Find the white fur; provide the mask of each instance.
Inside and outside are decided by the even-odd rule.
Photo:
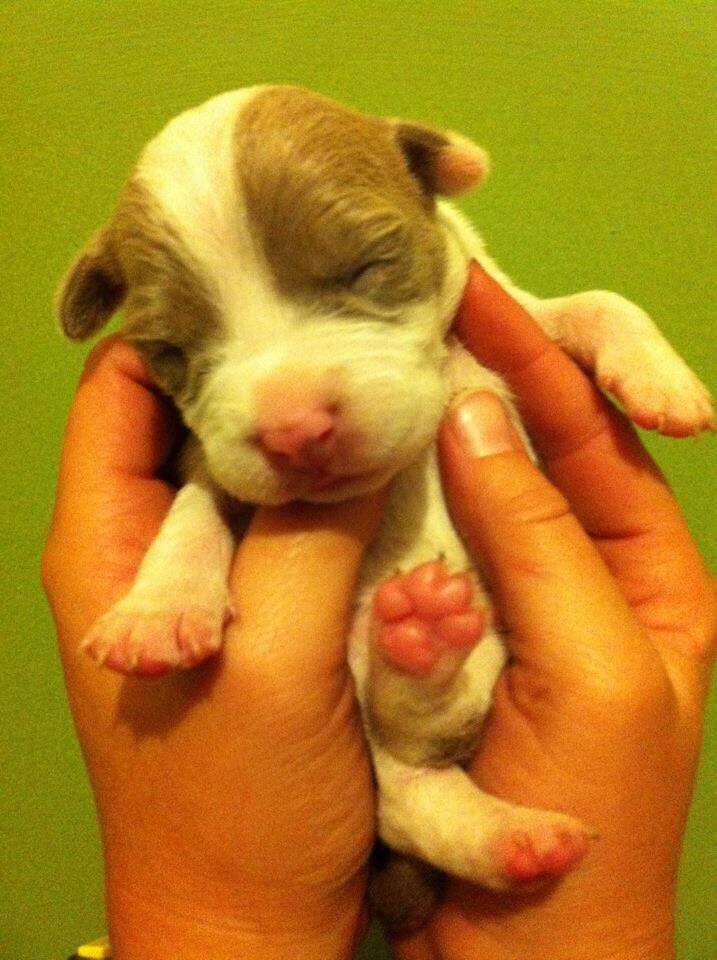
[[[100,663],[116,652],[127,667],[135,667],[141,653],[176,666],[188,666],[220,647],[223,628],[231,615],[228,587],[229,568],[234,549],[234,538],[219,509],[212,487],[199,476],[184,485],[175,498],[159,532],[145,556],[129,593],[96,622],[83,641],[82,647],[91,651]]]
[[[196,262],[202,276],[211,286],[225,317],[230,323],[246,300],[267,295],[265,265],[255,254],[249,231],[243,199],[237,194],[234,155],[233,130],[238,114],[264,87],[256,86],[221,94],[171,120],[145,147],[136,164],[135,175],[159,204],[167,220],[181,237],[184,245]]]

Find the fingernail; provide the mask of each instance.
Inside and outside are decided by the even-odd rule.
[[[508,420],[504,406],[496,395],[486,391],[481,391],[463,398],[449,411],[448,427],[460,444],[474,457],[484,457],[508,451],[521,450],[523,446],[520,436]]]

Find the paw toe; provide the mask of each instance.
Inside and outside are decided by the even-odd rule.
[[[448,615],[437,622],[435,626],[436,635],[445,646],[454,649],[471,648],[479,641],[486,626],[486,616],[484,612],[476,609],[460,613]]]
[[[164,610],[121,608],[109,612],[94,625],[80,647],[100,664],[126,675],[143,676],[160,676],[176,668],[191,668],[216,652],[221,643],[222,619],[214,616],[212,611],[194,610],[176,612]]]
[[[424,677],[430,674],[438,658],[438,653],[431,641],[430,631],[424,623],[415,618],[410,618],[399,623],[386,626],[380,633],[379,642],[383,656],[390,664],[400,671],[416,677]]]
[[[395,575],[383,583],[375,592],[373,614],[382,625],[378,632],[378,648],[384,659],[397,670],[418,677],[427,677],[439,661],[449,670],[457,668],[473,646],[479,641],[486,625],[486,614],[472,606],[474,588],[469,573],[451,574],[441,560],[421,564],[408,573]]]
[[[394,622],[412,615],[414,607],[413,603],[403,586],[403,578],[396,576],[386,581],[378,588],[374,600],[374,614],[380,619],[386,622]]]
[[[587,837],[583,831],[563,829],[544,829],[535,831],[518,830],[511,833],[498,844],[496,852],[500,873],[510,885],[523,886],[561,876],[577,865],[585,855],[588,845]]]
[[[221,632],[219,625],[213,623],[211,615],[198,613],[187,612],[180,615],[177,626],[177,646],[181,655],[181,666],[192,667],[198,664],[216,652],[220,644]]]
[[[596,369],[597,383],[605,390],[613,393],[623,405],[628,416],[643,429],[655,430],[668,436],[679,438],[695,435],[705,430],[714,429],[715,417],[709,392],[701,382],[680,359],[662,355],[656,357],[649,355],[642,358],[634,357],[629,360],[630,373],[619,372],[614,358]]]

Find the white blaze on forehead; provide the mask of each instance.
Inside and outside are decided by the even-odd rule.
[[[258,307],[271,295],[266,279],[267,267],[252,243],[244,201],[238,189],[235,152],[236,148],[235,125],[241,109],[266,87],[254,86],[221,94],[171,120],[144,149],[138,161],[135,173],[158,203],[168,222],[176,231],[217,298],[228,322],[248,301]]]

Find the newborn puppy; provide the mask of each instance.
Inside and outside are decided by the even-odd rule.
[[[461,768],[473,750],[505,657],[504,643],[488,614],[490,599],[449,519],[439,481],[434,440],[448,401],[462,391],[489,388],[511,405],[500,378],[477,364],[448,333],[474,258],[529,310],[538,323],[619,399],[636,422],[674,436],[693,435],[713,423],[709,395],[640,309],[612,292],[592,291],[543,301],[516,288],[493,264],[470,224],[440,196],[457,194],[478,184],[487,174],[487,154],[464,137],[397,120],[366,116],[298,87],[260,86],[222,94],[172,120],[144,150],[120,197],[115,213],[71,266],[58,293],[59,318],[68,337],[82,339],[97,331],[121,305],[124,337],[142,353],[158,385],[172,397],[191,433],[182,457],[184,483],[128,594],[94,624],[82,645],[97,661],[119,671],[147,676],[192,667],[218,651],[231,610],[226,581],[234,546],[230,505],[340,501],[392,484],[385,517],[363,567],[348,653],[377,778],[379,836],[395,854],[385,857],[373,887],[376,906],[395,927],[419,924],[430,906],[432,873],[420,863],[499,890],[525,886],[570,870],[586,851],[588,829],[567,815],[520,807],[481,792]]]

